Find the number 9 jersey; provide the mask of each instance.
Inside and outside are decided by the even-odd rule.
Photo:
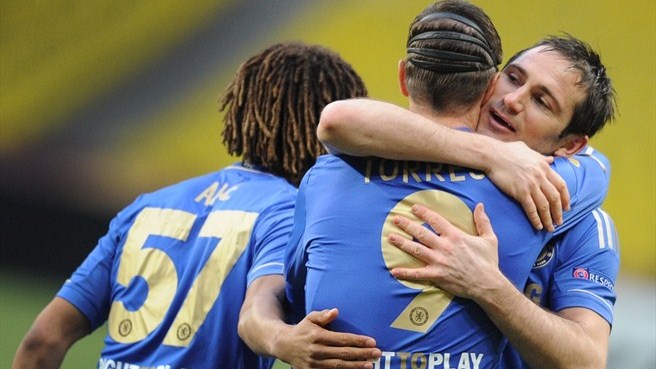
[[[383,353],[373,368],[490,368],[496,365],[502,348],[502,336],[480,307],[471,301],[455,297],[428,283],[397,280],[389,271],[396,267],[417,267],[424,264],[394,247],[388,240],[388,235],[397,229],[391,221],[396,214],[418,220],[410,211],[412,204],[421,204],[437,212],[464,231],[476,234],[471,210],[482,201],[498,238],[499,265],[505,276],[519,288],[523,288],[533,265],[543,246],[555,233],[537,231],[532,227],[519,204],[502,193],[480,172],[439,164],[341,156],[322,156],[306,174],[299,189],[295,214],[295,222],[286,257],[287,296],[295,310],[295,320],[310,311],[337,307],[340,315],[329,325],[328,329],[372,336]],[[555,234],[562,233],[603,201],[609,176],[602,162],[581,155],[575,159],[556,158],[553,167],[567,182],[573,210],[564,213],[564,224],[556,228]]]
[[[272,360],[259,358],[244,345],[237,333],[239,314],[248,284],[259,276],[283,273],[284,250],[292,227],[294,205],[297,189],[283,179],[255,168],[234,165],[217,172],[196,178],[141,196],[113,219],[108,232],[57,294],[70,302],[88,318],[93,331],[106,321],[108,332],[98,368],[135,368],[144,367],[161,369],[194,368],[245,368],[270,367]]]

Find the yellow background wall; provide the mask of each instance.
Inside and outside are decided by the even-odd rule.
[[[239,3],[235,1],[199,1],[191,3],[178,1],[136,2],[106,0],[89,2],[3,2],[1,11],[0,152],[5,161],[27,161],[22,154],[39,146],[42,140],[64,128],[66,119],[108,90],[138,75],[173,44],[183,42],[186,36],[210,21],[209,15]],[[130,201],[139,193],[220,167],[235,159],[226,156],[220,141],[220,120],[215,100],[242,60],[271,43],[286,40],[302,40],[329,46],[351,62],[367,83],[372,97],[406,104],[397,89],[396,64],[403,55],[408,23],[430,2],[401,0],[330,0],[311,2],[282,27],[273,29],[235,53],[231,67],[213,70],[204,81],[187,94],[155,112],[130,117],[129,130],[96,150],[82,154],[85,158],[78,170],[89,175],[70,177],[70,192],[60,192],[71,204],[95,206],[115,211]],[[520,0],[479,0],[474,2],[486,10],[496,25],[502,38],[506,59],[515,51],[533,43],[543,36],[563,31],[584,39],[600,51],[619,96],[619,117],[591,141],[593,145],[608,156],[612,164],[611,187],[604,207],[613,217],[620,234],[622,253],[622,273],[656,276],[655,100],[656,70],[655,6],[652,0],[615,1],[605,0],[555,0],[544,2]],[[97,190],[105,195],[101,198],[95,195]]]

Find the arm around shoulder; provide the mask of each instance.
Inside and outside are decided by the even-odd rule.
[[[441,145],[434,145],[433,138],[441,142],[445,139],[442,135],[449,135],[451,130],[429,119],[411,111],[390,103],[368,99],[356,99],[336,101],[327,105],[322,112],[318,128],[318,137],[332,154],[342,153],[354,156],[376,156],[388,159],[446,162],[442,152]]]
[[[391,142],[382,142],[392,133],[393,127],[377,127],[381,123],[379,118],[390,109],[399,108],[394,105],[367,99],[352,99],[332,102],[323,109],[317,129],[318,138],[326,147],[331,154],[338,154],[342,153],[354,156],[383,156],[385,145]]]
[[[363,98],[332,102],[326,106],[322,112],[318,128],[318,137],[332,154],[341,153],[354,156],[375,156],[387,159],[434,162],[457,165],[484,171],[500,189],[521,203],[531,222],[536,228],[554,230],[553,223],[562,224],[562,208],[569,209],[569,194],[562,178],[549,167],[552,158],[544,156],[530,149],[522,142],[505,143],[490,137],[452,129],[417,113],[390,103]]]
[[[67,301],[56,296],[38,316],[20,344],[13,362],[12,369],[18,369],[37,368],[41,369],[48,368],[59,368],[68,349],[78,340],[91,332],[88,319],[75,307]]]

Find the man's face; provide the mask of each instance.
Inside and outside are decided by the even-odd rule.
[[[572,118],[575,106],[585,98],[584,90],[576,85],[579,78],[578,72],[570,67],[571,63],[555,51],[544,51],[545,47],[541,46],[527,51],[504,69],[496,83],[490,98],[482,108],[477,132],[505,141],[523,141],[531,148],[544,154],[551,154],[566,142],[558,137]]]

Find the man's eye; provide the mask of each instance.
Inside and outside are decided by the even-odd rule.
[[[549,105],[547,101],[545,99],[540,97],[536,97],[535,99],[538,104],[539,105],[544,108],[547,109],[549,109]]]
[[[519,76],[513,73],[508,73],[507,76],[508,80],[514,84],[519,84],[520,82]]]

